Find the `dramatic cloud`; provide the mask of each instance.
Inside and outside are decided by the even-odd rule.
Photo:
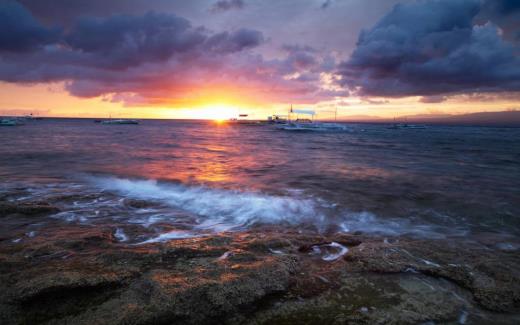
[[[259,45],[264,42],[264,38],[262,33],[258,31],[254,30],[246,29],[241,29],[232,33],[226,32],[216,34],[209,38],[206,43],[206,48],[211,51],[222,53],[229,53],[241,51],[249,48],[253,48]]]
[[[41,47],[58,39],[60,30],[56,28],[47,28],[43,26],[27,11],[19,4],[15,2],[4,2],[0,4],[0,51],[30,51]]]
[[[334,96],[335,92],[322,88],[320,78],[322,72],[331,71],[335,64],[334,60],[308,47],[286,46],[284,58],[266,60],[261,54],[250,52],[264,42],[264,36],[260,31],[244,28],[221,32],[214,32],[202,27],[193,26],[187,19],[175,15],[150,12],[140,15],[114,15],[102,18],[96,17],[83,17],[65,29],[48,29],[35,20],[25,8],[16,4],[1,7],[0,16],[11,17],[24,17],[25,27],[15,30],[18,36],[14,42],[2,34],[0,38],[6,40],[2,45],[0,56],[0,80],[18,83],[34,83],[64,81],[68,92],[77,97],[105,97],[112,101],[121,101],[130,105],[174,105],[189,104],[206,97],[253,97],[281,101],[289,100],[296,103],[302,101],[313,102]],[[25,39],[20,46],[19,38]]]
[[[164,61],[177,53],[190,52],[206,40],[206,36],[203,31],[192,27],[188,20],[169,14],[159,14],[150,12],[142,16],[116,15],[106,19],[82,18],[65,38],[66,43],[70,48],[83,54],[87,60],[93,58],[97,60],[96,64],[114,68],[126,68],[148,62]]]
[[[512,14],[516,12],[520,12],[520,2],[516,0],[487,0],[484,5],[486,9],[490,10],[495,11],[500,14],[507,15]]]
[[[35,0],[1,1],[0,10],[0,80],[15,83],[64,82],[69,93],[81,97],[100,97],[132,105],[191,105],[195,101],[256,97],[242,103],[290,102],[308,104],[334,100],[351,95],[365,96],[373,104],[381,102],[373,98],[383,96],[393,97],[422,96],[421,102],[439,102],[459,94],[518,92],[520,75],[519,53],[518,2],[502,0],[452,0],[316,1],[284,0],[274,5],[270,2],[247,2],[248,8],[235,15],[215,14],[207,8],[223,11],[244,8],[244,1],[195,0],[187,2],[174,2],[167,0],[80,0],[73,2],[65,0],[49,0],[51,6]],[[374,24],[372,28],[361,32],[354,45],[360,26]],[[402,3],[392,8],[397,1]]]
[[[357,46],[350,59],[340,65],[341,84],[349,89],[362,95],[395,97],[420,95],[425,96],[469,92],[520,91],[520,63],[518,48],[503,39],[502,30],[492,23],[476,24],[476,18],[482,9],[482,2],[478,0],[436,0],[418,2],[395,6],[393,10],[382,18],[372,29],[361,32]],[[499,8],[508,13],[518,7],[504,0]]]
[[[244,6],[244,2],[241,0],[219,0],[211,7],[211,11],[214,12],[219,12],[231,10],[236,9],[242,9]]]

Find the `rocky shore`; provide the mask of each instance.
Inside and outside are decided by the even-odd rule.
[[[60,209],[46,202],[29,202],[16,204],[3,200],[0,204],[0,220],[4,226],[0,234],[0,324],[9,324],[311,324],[520,324],[520,255],[514,246],[503,244],[491,234],[482,235],[479,241],[442,239],[388,238],[358,234],[333,234],[325,235],[271,226],[243,232],[142,244],[124,242],[116,234],[116,225],[85,225],[47,220]],[[36,235],[27,232],[25,225],[47,219]],[[129,234],[140,230],[129,226],[124,229]]]

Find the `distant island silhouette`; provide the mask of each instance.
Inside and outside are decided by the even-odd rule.
[[[509,111],[489,112],[481,112],[465,114],[425,114],[402,116],[394,118],[382,118],[374,116],[352,116],[342,117],[341,120],[349,122],[382,123],[419,123],[434,124],[457,125],[493,126],[501,126],[520,127],[520,110],[507,110]]]

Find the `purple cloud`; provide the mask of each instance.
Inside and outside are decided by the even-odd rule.
[[[148,13],[141,15],[114,15],[102,18],[94,17],[83,17],[65,29],[57,31],[52,38],[40,39],[24,31],[27,40],[37,39],[33,45],[20,47],[9,42],[2,45],[5,49],[0,61],[0,80],[21,83],[34,83],[64,81],[68,92],[77,97],[92,97],[103,96],[115,101],[122,101],[130,105],[186,103],[191,98],[200,98],[199,90],[224,88],[270,100],[301,102],[317,101],[324,98],[330,98],[333,94],[320,88],[319,75],[323,67],[335,64],[330,59],[320,56],[318,52],[307,47],[287,47],[285,58],[267,60],[261,55],[250,51],[264,43],[264,35],[256,30],[242,28],[232,31],[214,32],[202,27],[193,26],[187,19],[171,14]],[[18,6],[4,8],[4,14],[9,15],[14,9],[17,14],[32,19],[26,19],[33,28],[29,30],[36,35],[48,30],[36,21],[24,7]]]
[[[398,97],[419,95],[424,96],[468,92],[520,91],[520,62],[516,46],[504,40],[499,29],[490,22],[480,25],[475,24],[474,20],[481,10],[481,2],[477,0],[441,0],[439,1],[425,1],[396,6],[372,28],[361,32],[357,46],[349,60],[339,65],[339,73],[342,85],[362,95]]]
[[[244,6],[244,2],[241,0],[218,0],[218,1],[214,3],[210,10],[210,11],[215,12],[220,12],[227,11],[235,9],[242,9]]]
[[[240,29],[233,32],[224,32],[216,34],[212,36],[206,41],[205,46],[208,50],[217,52],[222,53],[229,53],[241,51],[245,49],[252,48],[256,47],[264,42],[264,38],[262,33],[258,31],[254,30],[246,29]]]
[[[29,51],[37,49],[54,42],[58,39],[61,32],[60,28],[48,28],[42,25],[26,10],[19,4],[13,1],[8,1],[0,3],[0,51],[7,51],[14,52]]]
[[[122,69],[148,62],[165,61],[174,55],[189,52],[195,49],[206,41],[207,35],[202,29],[192,27],[188,20],[171,14],[161,14],[149,12],[141,16],[115,15],[105,19],[93,18],[82,18],[64,38],[65,43],[73,50],[82,53],[86,61],[93,60],[95,65],[116,69]]]

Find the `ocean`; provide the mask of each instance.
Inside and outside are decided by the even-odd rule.
[[[60,211],[39,222],[4,222],[2,237],[16,240],[25,233],[37,237],[39,228],[47,224],[71,223],[90,225],[108,225],[120,241],[132,244],[168,241],[180,238],[193,238],[220,233],[275,227],[319,234],[348,233],[394,237],[477,239],[481,236],[503,237],[506,246],[509,238],[520,235],[520,128],[429,126],[424,129],[391,129],[387,124],[345,124],[345,130],[295,132],[280,130],[271,125],[254,126],[238,125],[208,121],[142,120],[140,125],[103,125],[88,119],[46,119],[27,122],[25,126],[0,128],[0,196],[11,202],[40,201],[57,205]]]

